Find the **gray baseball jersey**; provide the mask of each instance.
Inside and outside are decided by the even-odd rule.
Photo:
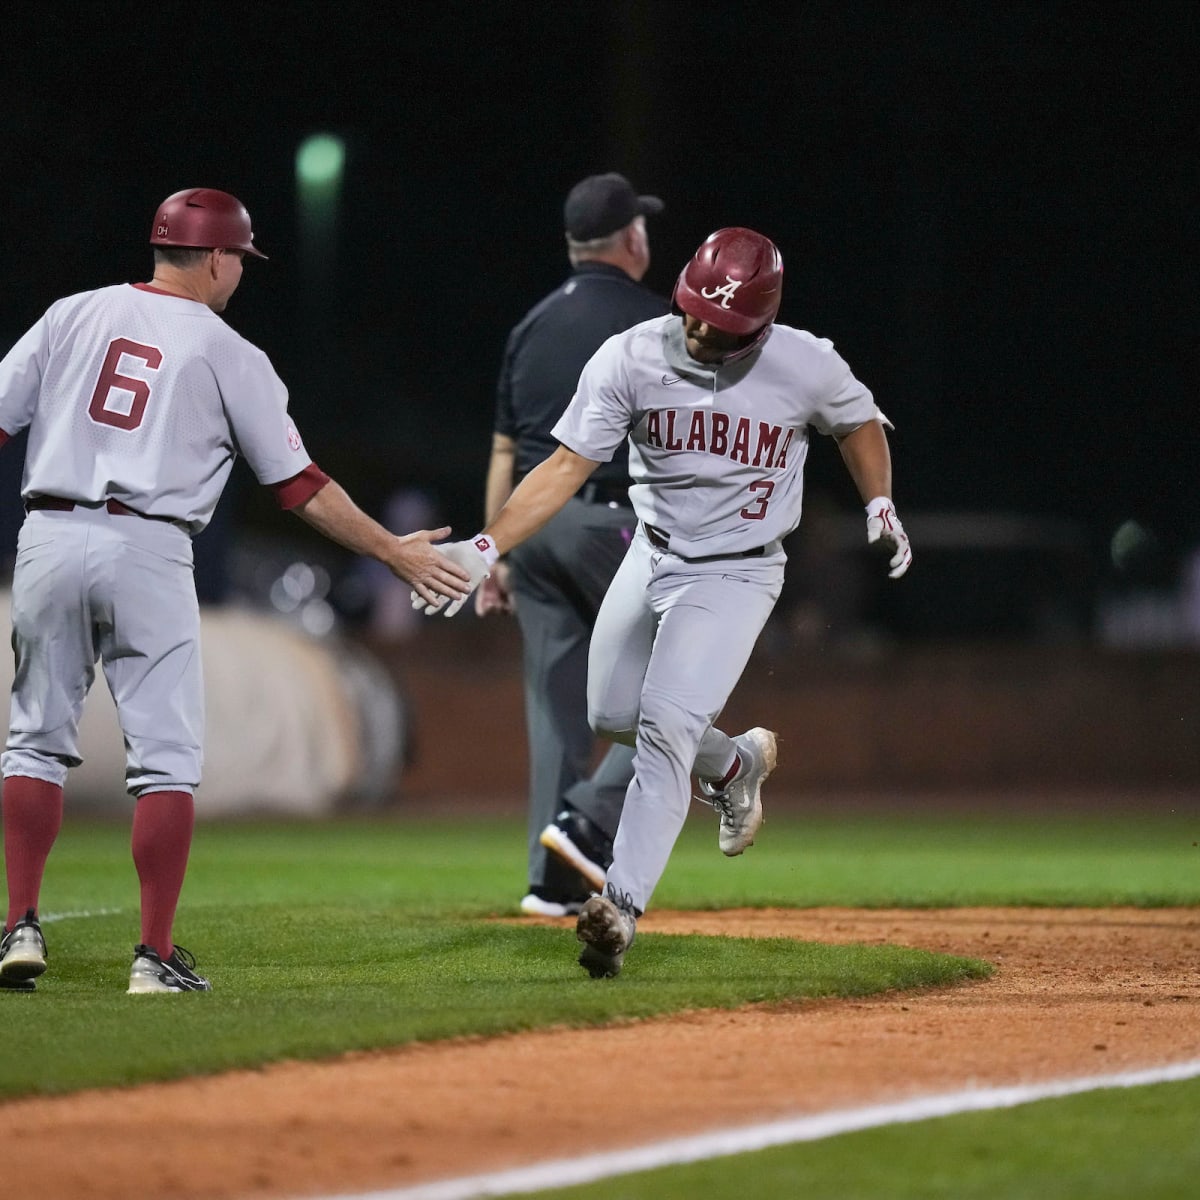
[[[686,354],[680,317],[669,315],[642,323],[607,340],[585,366],[574,399],[552,432],[561,443],[588,459],[607,462],[627,435],[630,440],[631,501],[640,519],[670,534],[670,551],[689,557],[736,553],[780,540],[795,529],[801,516],[803,477],[810,427],[824,434],[844,435],[870,420],[888,421],[829,341],[787,326],[774,324],[758,353],[715,368],[702,365]]]
[[[643,523],[658,529],[655,542],[640,528],[605,598],[593,631],[588,666],[589,720],[605,736],[636,746],[634,777],[627,792],[607,881],[639,909],[645,909],[665,867],[689,806],[691,774],[713,780],[728,771],[735,758],[735,742],[714,724],[739,678],[781,591],[786,557],[780,541],[799,524],[809,430],[840,436],[884,415],[829,341],[787,326],[773,325],[761,346],[742,358],[708,367],[687,355],[681,317],[672,315],[642,323],[602,344],[582,373],[574,399],[552,432],[566,447],[591,460],[606,461],[625,436],[630,440],[631,501]]]
[[[99,658],[115,701],[127,749],[127,788],[135,795],[154,790],[192,790],[200,780],[205,713],[191,539],[210,519],[237,454],[242,452],[261,483],[275,485],[305,472],[311,461],[287,413],[287,391],[262,352],[243,339],[204,304],[145,285],[119,285],[70,296],[54,304],[0,361],[0,433],[6,436],[30,428],[22,493],[32,509],[21,529],[13,579],[13,640],[16,668],[3,772],[62,784],[69,766],[79,764],[78,721]]]
[[[121,284],[74,295],[56,302],[0,362],[0,429],[11,435],[31,425],[21,495],[47,495],[89,504],[113,498],[142,513],[176,519],[195,535],[209,522],[239,452],[262,483],[272,485],[302,472],[311,461],[287,412],[287,391],[266,356],[203,304],[146,285]]]

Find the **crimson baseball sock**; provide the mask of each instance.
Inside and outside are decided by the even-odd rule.
[[[39,779],[13,775],[4,780],[2,799],[5,861],[8,891],[8,906],[6,928],[10,929],[32,909],[37,909],[45,865],[62,823],[63,813],[63,787]]]
[[[718,791],[724,791],[737,777],[741,769],[742,762],[740,754],[735,753],[732,765],[724,776],[713,784],[714,788]]]
[[[136,802],[132,833],[132,852],[140,883],[141,897],[141,942],[158,952],[165,961],[173,951],[172,929],[177,905],[186,872],[194,823],[194,800],[190,793],[175,791],[157,791],[141,795]]]

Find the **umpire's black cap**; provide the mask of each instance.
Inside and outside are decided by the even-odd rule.
[[[572,188],[564,204],[564,221],[566,232],[573,241],[586,242],[605,237],[626,226],[638,215],[659,214],[665,207],[661,199],[652,195],[638,195],[628,180],[619,173],[606,173],[587,177]]]

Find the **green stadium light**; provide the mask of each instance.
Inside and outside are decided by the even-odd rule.
[[[296,177],[302,187],[326,187],[340,183],[345,163],[345,146],[341,138],[330,134],[314,134],[302,141],[296,153]]]
[[[323,307],[327,303],[335,279],[338,250],[339,213],[346,158],[344,140],[333,133],[319,132],[305,137],[297,146],[295,157],[295,173],[300,263],[303,275],[302,292],[304,303],[315,324]]]

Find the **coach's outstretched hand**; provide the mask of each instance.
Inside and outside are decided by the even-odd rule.
[[[468,587],[469,573],[440,552],[441,547],[433,545],[451,534],[449,526],[397,536],[365,513],[335,480],[330,479],[311,496],[296,506],[292,511],[319,532],[354,553],[368,556],[378,561],[430,602],[452,600],[462,596]]]
[[[485,535],[481,534],[470,540],[446,544],[438,547],[442,555],[467,572],[469,577],[462,596],[447,604],[447,598],[439,597],[432,601],[425,599],[414,590],[410,593],[413,608],[430,615],[444,610],[444,616],[450,617],[456,614],[482,580],[487,578],[498,557],[494,542]]]
[[[437,538],[447,536],[449,526],[436,530],[419,530],[412,533],[393,537],[389,546],[379,554],[380,560],[398,577],[412,586],[414,596],[418,595],[418,589],[424,593],[428,602],[440,605],[452,601],[462,602],[474,586],[462,564],[445,553],[446,546],[432,544]]]
[[[912,554],[909,539],[894,509],[891,500],[885,497],[875,497],[866,507],[868,544],[873,545],[879,544],[892,552],[889,562],[889,578],[897,579],[904,575],[912,561]]]

